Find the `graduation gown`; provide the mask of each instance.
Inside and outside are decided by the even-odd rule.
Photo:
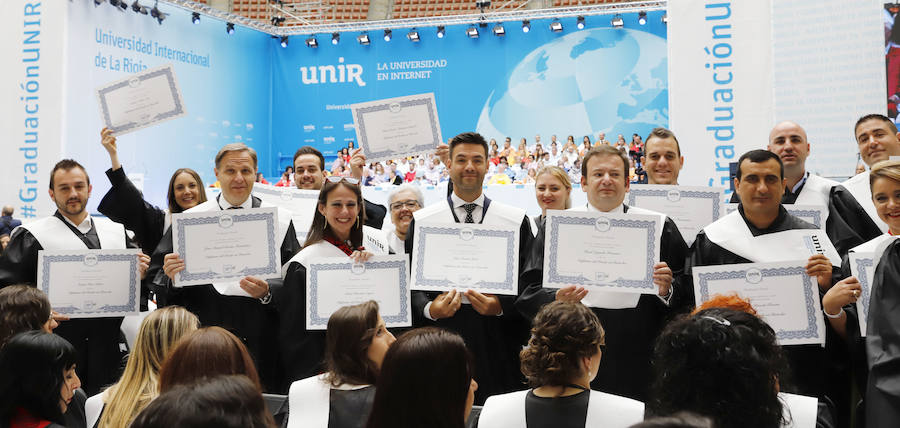
[[[877,237],[882,234],[887,232],[887,226],[878,216],[871,198],[871,190],[869,184],[869,172],[863,172],[832,188],[830,195],[829,216],[826,222],[826,231],[834,230],[829,233],[829,237],[842,257],[850,249]]]
[[[291,384],[288,396],[289,410],[287,428],[365,428],[374,401],[375,385],[343,385],[333,386],[324,379],[326,375],[322,374],[297,381]]]
[[[157,296],[159,306],[180,305],[197,315],[203,326],[220,326],[230,331],[243,341],[254,359],[263,384],[267,391],[277,391],[282,382],[280,358],[277,348],[278,315],[274,304],[262,304],[259,299],[247,297],[222,295],[216,290],[217,284],[199,285],[180,288],[171,286],[171,282],[162,269],[165,255],[173,252],[172,230],[168,229],[153,254],[147,276],[152,279],[151,284],[152,290]],[[289,260],[299,249],[300,245],[296,238],[289,212],[279,208],[278,213],[279,224],[277,233],[281,236],[282,242],[280,249],[282,260]],[[191,213],[222,210],[215,198],[184,212]],[[274,299],[282,283],[281,279],[268,279],[268,284]],[[271,207],[257,198],[252,196],[252,207]],[[219,288],[226,284],[218,284]]]
[[[900,289],[897,285],[897,280],[900,276],[900,245],[894,240],[885,250],[876,267],[872,286],[867,327],[866,349],[869,373],[866,389],[866,427],[871,428],[897,427],[900,417],[900,333],[900,312],[896,311],[900,303]]]
[[[89,234],[96,232],[96,241],[82,235],[78,230],[62,219],[58,211],[54,216],[46,217],[21,226],[14,230],[7,248],[0,257],[0,288],[15,284],[26,284],[36,286],[38,250],[107,249],[135,248],[134,243],[128,240],[122,225],[101,217],[92,217],[93,229]],[[62,322],[54,332],[66,339],[75,347],[78,355],[77,365],[83,388],[88,394],[93,395],[103,387],[116,381],[121,355],[119,348],[119,333],[122,317],[82,318]]]
[[[322,330],[306,330],[306,303],[307,297],[306,276],[308,263],[313,259],[325,257],[348,257],[343,251],[326,241],[320,241],[305,247],[288,262],[285,270],[284,285],[273,298],[273,302],[277,306],[280,320],[279,345],[283,359],[285,379],[288,383],[322,373],[326,332]]]
[[[365,212],[366,216],[364,225],[377,229],[381,229],[383,225],[384,219],[386,217],[387,211],[386,207],[382,205],[376,204],[364,199]]]
[[[412,291],[411,296],[414,327],[435,326],[457,332],[462,336],[475,359],[475,378],[479,385],[475,395],[476,404],[481,404],[489,396],[518,389],[525,384],[520,371],[518,353],[527,340],[528,324],[514,307],[516,296],[498,296],[503,312],[498,316],[483,316],[473,309],[471,304],[463,303],[453,317],[433,321],[426,318],[424,312],[425,306],[441,293],[435,292]],[[481,224],[490,225],[518,226],[520,235],[518,255],[520,272],[525,265],[533,236],[525,210],[493,201],[485,196],[485,205]],[[415,226],[417,222],[424,224],[463,222],[453,213],[449,200],[433,204],[415,212],[406,237],[405,248],[412,261]],[[519,294],[523,289],[523,284],[519,282]]]
[[[685,270],[685,281],[693,287],[692,268],[696,266],[707,266],[755,262],[752,252],[761,250],[751,240],[745,238],[796,229],[817,229],[814,225],[791,215],[782,206],[775,221],[766,229],[757,228],[747,221],[741,204],[737,210],[709,225],[700,232],[692,246],[689,260]],[[783,390],[818,397],[826,396],[826,380],[833,381],[829,377],[840,377],[841,389],[849,390],[845,376],[832,376],[837,370],[825,349],[818,345],[794,345],[782,347],[794,376],[781,384]],[[841,340],[826,321],[826,347],[833,347],[836,342]],[[825,294],[820,291],[820,299]]]
[[[547,425],[533,425],[528,417],[538,411],[547,410],[554,407],[552,402],[558,402],[559,406],[552,410],[552,415],[542,415],[542,419],[554,419],[558,421],[555,426],[569,426],[619,428],[627,428],[644,420],[644,404],[636,400],[596,391],[588,391],[572,396],[553,398],[534,397],[531,390],[525,390],[489,397],[479,415],[478,428],[522,428],[543,427]],[[551,401],[548,406],[538,406],[537,400],[546,400]],[[562,401],[571,401],[565,405]]]
[[[624,213],[660,216],[664,218],[663,227],[660,233],[660,260],[665,262],[673,272],[672,295],[667,305],[658,295],[608,292],[593,297],[598,302],[591,302],[592,295],[586,298],[585,304],[600,306],[591,308],[600,320],[605,332],[606,347],[597,375],[591,384],[592,388],[613,394],[644,401],[651,381],[651,358],[655,340],[667,319],[680,310],[680,302],[693,300],[693,290],[682,286],[680,279],[688,249],[674,221],[662,214],[653,211],[622,205]],[[516,307],[527,319],[532,320],[542,306],[555,300],[555,289],[542,289],[544,236],[543,228],[534,243],[527,269],[519,280],[526,286],[516,302]],[[573,210],[588,210],[585,206]]]

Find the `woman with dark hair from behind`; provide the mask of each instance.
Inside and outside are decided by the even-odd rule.
[[[650,418],[629,428],[715,428],[710,419],[690,412],[679,412],[670,416]]]
[[[591,426],[616,427],[625,428],[643,419],[644,405],[636,400],[591,390],[590,383],[597,374],[602,355],[601,349],[604,345],[604,332],[599,320],[591,309],[580,303],[571,303],[556,301],[544,306],[535,317],[528,346],[520,352],[521,368],[532,389],[489,397],[480,415],[478,428],[526,427],[531,428],[571,428]]]
[[[0,350],[11,337],[19,333],[32,330],[42,330],[49,333],[59,324],[53,319],[51,307],[46,295],[35,287],[24,285],[12,285],[0,289]]]
[[[204,428],[275,428],[275,423],[267,408],[257,383],[242,375],[221,375],[214,377],[199,379],[190,384],[178,385],[163,393],[149,404],[136,418],[130,428],[174,428],[179,427]]]
[[[456,333],[432,327],[426,327],[406,332],[392,345],[385,356],[378,382],[372,411],[367,424],[367,428],[463,428],[474,403],[474,394],[478,386],[473,377],[473,359],[462,338]]]
[[[250,379],[260,393],[262,389],[257,371],[253,361],[245,345],[233,334],[222,328],[213,326],[199,329],[182,338],[166,359],[160,371],[159,380],[159,392],[163,393],[178,385],[190,385],[199,379],[216,376],[236,374],[243,375]]]
[[[74,398],[75,390],[80,387],[80,380],[75,372],[76,354],[74,347],[62,337],[41,331],[28,331],[15,335],[0,351],[0,428],[24,428],[41,427],[58,428],[66,426],[64,415]]]
[[[378,304],[373,300],[357,305],[342,307],[332,314],[328,321],[325,356],[326,373],[295,382],[290,386],[288,428],[300,427],[323,428],[364,428],[375,396],[375,384],[386,352],[395,339],[386,328],[385,323],[379,314]]]

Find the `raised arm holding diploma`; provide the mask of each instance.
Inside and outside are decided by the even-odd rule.
[[[142,71],[97,89],[97,96],[100,107],[101,116],[104,126],[117,136],[151,126],[161,122],[181,117],[187,114],[172,64],[162,66]]]
[[[428,93],[355,104],[351,105],[351,111],[360,147],[368,160],[372,162],[429,153],[437,146],[443,143],[435,101],[434,93]]]

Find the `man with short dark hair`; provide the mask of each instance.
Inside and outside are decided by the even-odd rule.
[[[267,280],[252,276],[245,277],[238,282],[226,282],[178,288],[172,286],[175,275],[185,269],[185,261],[173,250],[172,231],[171,227],[165,234],[153,254],[150,269],[151,286],[158,297],[160,306],[181,305],[197,315],[203,326],[220,326],[231,331],[244,342],[254,359],[262,381],[268,391],[278,391],[282,388],[281,363],[277,345],[278,319],[275,305],[270,305],[274,296],[278,296],[282,282],[281,278]],[[257,156],[253,149],[241,143],[232,143],[222,147],[216,156],[214,171],[222,191],[219,196],[185,211],[191,213],[212,212],[235,209],[246,209],[272,206],[251,195],[257,172]],[[300,248],[289,212],[279,208],[276,230],[282,261],[290,260]],[[232,295],[237,288],[244,291],[245,295]]]
[[[464,338],[475,359],[475,378],[479,385],[475,402],[482,403],[488,396],[521,388],[521,377],[518,362],[518,352],[525,343],[527,326],[514,307],[515,296],[500,296],[484,294],[471,290],[464,292],[455,290],[445,293],[412,291],[412,308],[415,326],[434,325],[457,332]],[[483,137],[476,133],[462,133],[450,140],[448,166],[454,188],[445,203],[435,203],[415,212],[407,233],[405,244],[406,252],[412,256],[416,224],[463,223],[519,227],[520,243],[518,251],[520,272],[524,265],[533,234],[524,209],[493,201],[482,193],[483,180],[488,168],[488,146]]]
[[[644,148],[644,154],[639,162],[648,176],[647,184],[678,185],[678,175],[684,163],[684,158],[680,151],[680,146],[673,132],[665,128],[659,127],[653,129],[647,137]]]
[[[138,248],[135,244],[126,237],[124,227],[105,218],[90,216],[86,209],[87,203],[92,189],[88,175],[82,165],[72,159],[64,159],[57,163],[51,172],[49,195],[58,208],[52,216],[42,218],[21,226],[12,235],[8,246],[0,258],[0,287],[23,283],[36,286],[38,278],[37,269],[39,250],[69,250]],[[86,318],[70,320],[61,323],[54,333],[66,338],[78,351],[78,372],[88,395],[96,394],[103,387],[115,382],[121,357],[118,338],[122,317],[105,318]],[[142,278],[146,271],[149,258],[141,253],[140,266]]]
[[[13,229],[22,224],[20,220],[12,218],[15,209],[11,206],[5,206],[2,208],[2,212],[0,216],[0,235],[10,235]]]
[[[789,214],[782,205],[782,197],[785,190],[784,168],[780,157],[771,151],[758,149],[747,152],[740,157],[734,183],[735,191],[739,194],[741,202],[737,210],[708,225],[696,237],[685,272],[684,282],[692,284],[692,267],[701,266],[761,262],[768,250],[754,237],[797,229],[817,229],[813,225]],[[824,349],[818,345],[793,345],[784,348],[794,374],[794,386],[783,385],[783,389],[817,397],[825,395],[827,371],[827,359]],[[807,258],[806,273],[816,278],[822,294],[832,286],[833,265],[824,255],[817,254]]]

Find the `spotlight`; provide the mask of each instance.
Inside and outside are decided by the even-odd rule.
[[[577,23],[576,25],[579,30],[584,28],[585,26],[585,18],[582,16],[578,16],[577,19]]]
[[[270,20],[273,26],[279,26],[284,23],[285,19],[283,16],[273,16]]]
[[[561,22],[556,19],[555,19],[550,23],[549,27],[551,31],[556,32],[561,32],[563,31],[563,27]]]
[[[443,26],[438,26],[437,29],[437,37],[439,38],[443,38],[445,34],[445,27]]]
[[[155,4],[154,6],[150,12],[151,17],[155,18],[158,22],[161,25],[163,21],[166,17],[166,14],[159,10],[157,6]]]
[[[226,23],[226,33],[229,34],[229,35],[234,33],[235,31],[235,29],[234,24],[229,22],[230,23]]]
[[[478,38],[479,36],[479,32],[477,28],[478,27],[472,26],[466,30],[466,34],[471,38]]]
[[[110,0],[110,5],[111,5],[123,11],[127,10],[128,6],[125,0]]]
[[[288,36],[281,36],[280,40],[280,44],[282,48],[286,48],[288,45]]]
[[[505,34],[505,29],[502,24],[499,23],[494,26],[492,30],[494,35],[497,36],[504,36]]]
[[[522,23],[522,30],[524,33],[528,33],[530,30],[530,21],[528,20],[523,20]]]
[[[96,6],[98,6],[104,2],[104,0],[94,0],[95,7]]]
[[[149,13],[146,7],[140,5],[138,0],[135,0],[131,7],[134,12],[146,15]]]
[[[644,11],[640,11],[639,14],[638,23],[641,25],[645,25],[647,22],[647,13]]]
[[[661,19],[661,21],[663,24],[667,24],[668,22],[667,14],[664,14]]]
[[[334,45],[336,45],[339,43],[340,39],[340,33],[334,32],[336,33],[332,33],[331,43]]]
[[[357,36],[357,40],[359,44],[364,45],[368,45],[370,44],[370,40],[368,34],[364,33]]]
[[[192,17],[191,19],[193,24],[199,24],[200,22],[200,15],[198,12],[194,12],[192,13]]]
[[[407,34],[407,38],[412,42],[418,42],[420,41],[420,37],[418,32],[414,29],[411,29]]]
[[[314,37],[310,37],[305,40],[306,45],[311,48],[316,48],[318,45],[317,39]],[[287,43],[287,36],[284,36],[281,38],[282,42],[281,42],[283,47],[286,47]]]
[[[388,29],[384,30],[384,35],[383,37],[385,42],[389,42],[391,40],[392,36],[392,30]]]
[[[615,28],[623,28],[624,24],[624,22],[622,18],[618,15],[616,15],[611,21],[611,25]]]

